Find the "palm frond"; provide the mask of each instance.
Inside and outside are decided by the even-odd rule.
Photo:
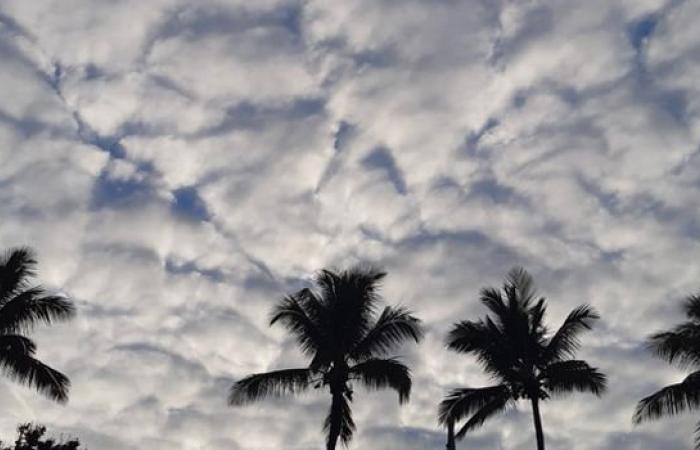
[[[548,391],[555,394],[566,393],[574,391],[583,392],[589,392],[599,396],[606,390],[607,382],[606,376],[597,369],[590,366],[585,361],[579,360],[569,360],[553,363],[546,367],[541,376],[543,384]]]
[[[499,318],[506,317],[508,309],[504,301],[501,291],[495,288],[489,287],[481,289],[480,294],[480,301]]]
[[[532,276],[522,267],[515,267],[509,271],[506,278],[506,282],[504,286],[504,291],[508,292],[512,290],[515,294],[509,297],[512,297],[525,308],[529,306],[536,293]]]
[[[379,292],[381,281],[388,275],[383,271],[370,265],[363,266],[358,265],[345,272],[343,279],[343,297],[345,297],[344,305],[353,305],[349,312],[351,316],[356,316],[356,324],[352,327],[359,333],[349,333],[352,338],[348,341],[353,347],[366,334],[372,325],[372,317],[376,312],[377,306],[381,298]],[[347,347],[348,351],[352,347]]]
[[[534,303],[536,293],[532,278],[524,269],[517,267],[509,272],[501,290],[493,288],[486,288],[481,290],[481,302],[491,310],[493,316],[487,316],[493,324],[492,328],[499,330],[500,335],[509,336],[513,349],[519,348],[524,349],[529,345],[535,347],[539,346],[547,330],[543,323],[546,310],[546,302],[543,297]]]
[[[304,368],[302,369],[288,369],[250,375],[233,384],[229,392],[228,401],[229,405],[233,406],[244,405],[268,397],[279,397],[289,394],[296,394],[305,391],[310,386],[313,373],[308,369]]]
[[[579,335],[583,332],[592,329],[592,323],[601,318],[595,309],[588,305],[581,305],[570,312],[562,325],[552,337],[546,347],[544,359],[547,363],[561,360],[566,357],[573,357],[580,346],[580,340]]]
[[[382,280],[387,276],[387,272],[372,265],[358,265],[345,272],[346,277],[358,286],[358,290],[372,294],[376,293]]]
[[[352,417],[352,413],[347,396],[340,393],[334,393],[330,409],[324,423],[324,429],[327,434],[327,438],[328,448],[331,448],[331,442],[335,444],[335,440],[339,437],[342,443],[346,445],[349,443],[356,428],[355,424]]]
[[[350,369],[350,376],[361,381],[367,388],[377,390],[385,388],[390,388],[394,390],[399,394],[399,403],[406,403],[409,399],[412,383],[409,368],[397,360],[393,359],[368,359],[356,365]]]
[[[372,312],[378,299],[377,295],[380,282],[387,274],[383,271],[372,266],[356,266],[349,270],[341,271],[335,271],[327,269],[322,270],[316,275],[315,284],[321,291],[321,298],[328,302],[339,301],[343,301],[341,297],[348,297],[344,301],[357,302],[363,312]]]
[[[356,360],[360,360],[387,353],[406,340],[411,339],[417,343],[421,340],[423,333],[421,326],[421,321],[414,316],[410,311],[402,307],[394,308],[387,306],[372,327],[364,337],[351,352],[351,357]]]
[[[665,415],[675,415],[683,412],[687,410],[697,410],[700,406],[700,371],[693,373],[680,383],[676,384],[670,385],[643,399],[638,403],[633,419],[635,423],[640,423],[644,421],[657,419]]]
[[[327,342],[327,338],[324,334],[324,325],[319,317],[319,311],[322,307],[318,305],[316,300],[311,292],[307,290],[302,290],[294,296],[287,296],[277,303],[273,309],[270,320],[270,326],[279,322],[293,335],[304,353],[311,356],[323,350]]]
[[[67,320],[75,316],[75,308],[72,302],[68,298],[56,296],[46,295],[43,289],[39,287],[34,287],[22,291],[9,299],[0,306],[0,331],[7,333],[13,333],[31,330],[38,323],[50,324],[57,321]]]
[[[367,333],[372,325],[372,318],[376,311],[376,307],[380,298],[378,292],[379,282],[387,274],[370,266],[364,267],[359,266],[346,271],[336,272],[324,270],[317,275],[316,284],[320,289],[322,301],[327,307],[329,312],[327,325],[329,337],[337,351],[346,354],[352,351]]]
[[[448,333],[446,340],[446,345],[448,349],[461,353],[472,353],[484,348],[490,346],[494,338],[492,330],[482,321],[465,321],[455,323]]]
[[[504,411],[512,401],[510,397],[506,392],[502,396],[494,398],[474,413],[455,435],[456,439],[462,439],[467,433],[480,427],[490,418]]]
[[[49,398],[58,402],[63,403],[67,402],[70,385],[70,381],[65,375],[34,358],[28,350],[32,349],[31,345],[26,341],[18,339],[15,343],[14,351],[8,351],[0,352],[0,369],[10,378],[34,389],[45,395]]]
[[[329,269],[324,269],[318,272],[314,279],[314,284],[320,291],[320,299],[326,303],[330,303],[335,301],[338,294],[341,289],[340,285],[341,283],[341,274]]]
[[[683,308],[685,313],[688,318],[696,322],[700,321],[700,294],[696,295],[691,295],[686,298],[683,304]]]
[[[690,322],[686,322],[677,326],[670,331],[657,333],[649,337],[647,342],[647,346],[656,356],[665,360],[670,363],[675,363],[682,367],[694,366],[700,363],[700,325]]]
[[[461,388],[452,390],[443,400],[440,404],[438,417],[439,421],[442,425],[446,425],[451,418],[456,422],[469,415],[476,413],[480,410],[493,402],[511,398],[511,393],[509,389],[506,385],[496,385],[496,386],[477,388]]]
[[[547,328],[544,324],[544,320],[546,313],[546,298],[540,298],[530,309],[528,316],[529,318],[530,334],[538,340],[543,339],[547,332]]]
[[[446,344],[449,349],[462,353],[473,354],[486,372],[497,379],[506,380],[513,377],[513,364],[520,356],[515,353],[512,341],[488,315],[485,321],[463,321],[455,324],[448,334]],[[516,344],[520,342],[520,338],[514,340]]]
[[[0,302],[1,302],[27,286],[28,278],[32,277],[35,273],[37,261],[33,250],[27,247],[21,247],[8,250],[0,259]]]
[[[36,345],[30,338],[20,335],[8,334],[0,335],[0,353],[5,353],[34,356],[36,350]]]

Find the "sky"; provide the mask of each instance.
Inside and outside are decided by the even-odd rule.
[[[318,269],[372,263],[389,271],[381,291],[387,303],[408,306],[425,322],[426,339],[396,352],[411,366],[415,384],[410,403],[399,407],[395,394],[357,392],[353,408],[358,429],[350,449],[417,450],[444,448],[444,434],[436,421],[437,405],[449,388],[489,384],[473,359],[444,350],[444,336],[454,321],[484,316],[478,289],[499,284],[511,266],[525,266],[549,302],[548,322],[555,328],[573,307],[588,302],[603,315],[579,355],[609,375],[609,393],[601,399],[580,393],[544,404],[542,414],[550,450],[690,450],[695,419],[691,414],[635,427],[631,419],[636,401],[664,385],[682,380],[683,373],[654,358],[642,347],[645,336],[681,321],[680,301],[700,286],[700,2],[667,0],[156,0],[2,0],[0,12],[0,248],[29,245],[38,250],[40,282],[75,299],[79,315],[72,322],[36,331],[40,358],[69,375],[73,385],[68,405],[57,405],[10,381],[0,380],[0,436],[9,437],[17,423],[35,419],[56,432],[77,436],[93,450],[319,450],[329,398],[322,391],[230,409],[225,401],[232,382],[253,372],[304,365],[304,359],[281,329],[268,327],[269,309],[284,295],[304,287]],[[466,437],[461,448],[525,450],[535,447],[530,408],[524,403]]]

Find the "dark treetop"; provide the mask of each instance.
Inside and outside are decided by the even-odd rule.
[[[532,404],[538,448],[544,450],[544,438],[539,410],[540,401],[574,391],[589,392],[599,396],[605,390],[607,377],[584,361],[572,359],[580,346],[579,335],[590,328],[599,315],[590,307],[585,305],[572,310],[556,333],[550,334],[544,323],[546,308],[546,299],[537,297],[531,276],[522,268],[510,270],[502,289],[486,288],[481,291],[480,299],[490,312],[485,318],[474,321],[465,320],[455,324],[447,337],[447,347],[456,352],[474,355],[486,373],[497,383],[490,387],[453,389],[440,405],[439,421],[446,426],[450,419],[457,421],[467,419],[455,436],[461,439],[467,432],[479,427],[488,419],[501,412],[520,399],[528,399]]]
[[[66,298],[47,294],[42,287],[29,283],[35,272],[37,262],[32,251],[26,248],[8,250],[5,255],[0,257],[0,367],[5,375],[37,390],[50,398],[59,402],[67,402],[70,383],[66,376],[43,363],[35,357],[36,345],[27,335],[36,324],[49,324],[71,318],[74,314],[74,307],[71,301]]]
[[[408,400],[411,388],[409,368],[396,359],[387,356],[406,340],[419,341],[422,336],[420,321],[405,308],[387,306],[380,310],[379,284],[386,274],[375,269],[354,268],[346,271],[323,270],[315,277],[313,289],[304,289],[281,300],[274,308],[270,323],[284,326],[310,361],[306,368],[281,370],[249,376],[232,385],[229,397],[230,405],[240,405],[267,397],[301,393],[311,387],[328,389],[331,396],[331,406],[324,425],[327,435],[327,449],[334,449],[339,438],[344,443],[349,442],[355,429],[350,404],[353,398],[353,383],[359,383],[371,389],[391,388],[397,392],[401,403]]]
[[[696,410],[700,408],[700,295],[686,297],[683,307],[687,320],[670,330],[652,335],[649,339],[648,346],[656,355],[669,363],[676,364],[682,368],[694,370],[682,382],[670,385],[643,399],[638,403],[634,418],[635,423],[657,419],[665,415],[675,415],[688,410]],[[700,422],[696,428],[695,449],[700,450]]]

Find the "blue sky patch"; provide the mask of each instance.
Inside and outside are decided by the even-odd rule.
[[[173,191],[174,200],[172,204],[172,209],[176,214],[189,219],[199,221],[206,221],[210,217],[205,203],[199,195],[196,188],[192,187],[185,187]]]

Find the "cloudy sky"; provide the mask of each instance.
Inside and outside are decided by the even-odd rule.
[[[226,406],[227,388],[247,373],[304,364],[281,330],[267,328],[269,308],[285,293],[304,287],[315,270],[372,261],[390,272],[382,290],[388,302],[410,306],[425,322],[428,332],[423,344],[399,351],[414,371],[414,390],[410,404],[399,407],[394,393],[356,395],[355,412],[358,430],[351,449],[416,450],[443,448],[445,438],[436,423],[436,405],[449,387],[489,383],[471,359],[444,351],[443,338],[452,321],[482,316],[478,288],[499,283],[510,266],[525,265],[550,301],[549,322],[558,325],[570,308],[587,301],[604,316],[581,355],[610,375],[610,392],[604,399],[579,394],[544,405],[543,418],[550,450],[689,450],[695,425],[692,415],[634,428],[630,421],[635,401],[666,383],[679,381],[682,374],[649,356],[640,343],[645,335],[681,320],[678,300],[700,288],[700,28],[700,1],[655,0],[150,0],[2,0],[0,14],[0,247],[31,244],[39,253],[41,282],[76,299],[80,314],[74,322],[38,332],[40,357],[70,375],[74,385],[68,406],[55,405],[17,384],[1,381],[0,435],[8,437],[18,421],[37,420],[60,432],[76,434],[94,450],[319,450],[328,397],[316,391],[294,400],[273,400],[235,410]],[[529,450],[535,446],[530,411],[525,403],[462,441],[462,448]]]

